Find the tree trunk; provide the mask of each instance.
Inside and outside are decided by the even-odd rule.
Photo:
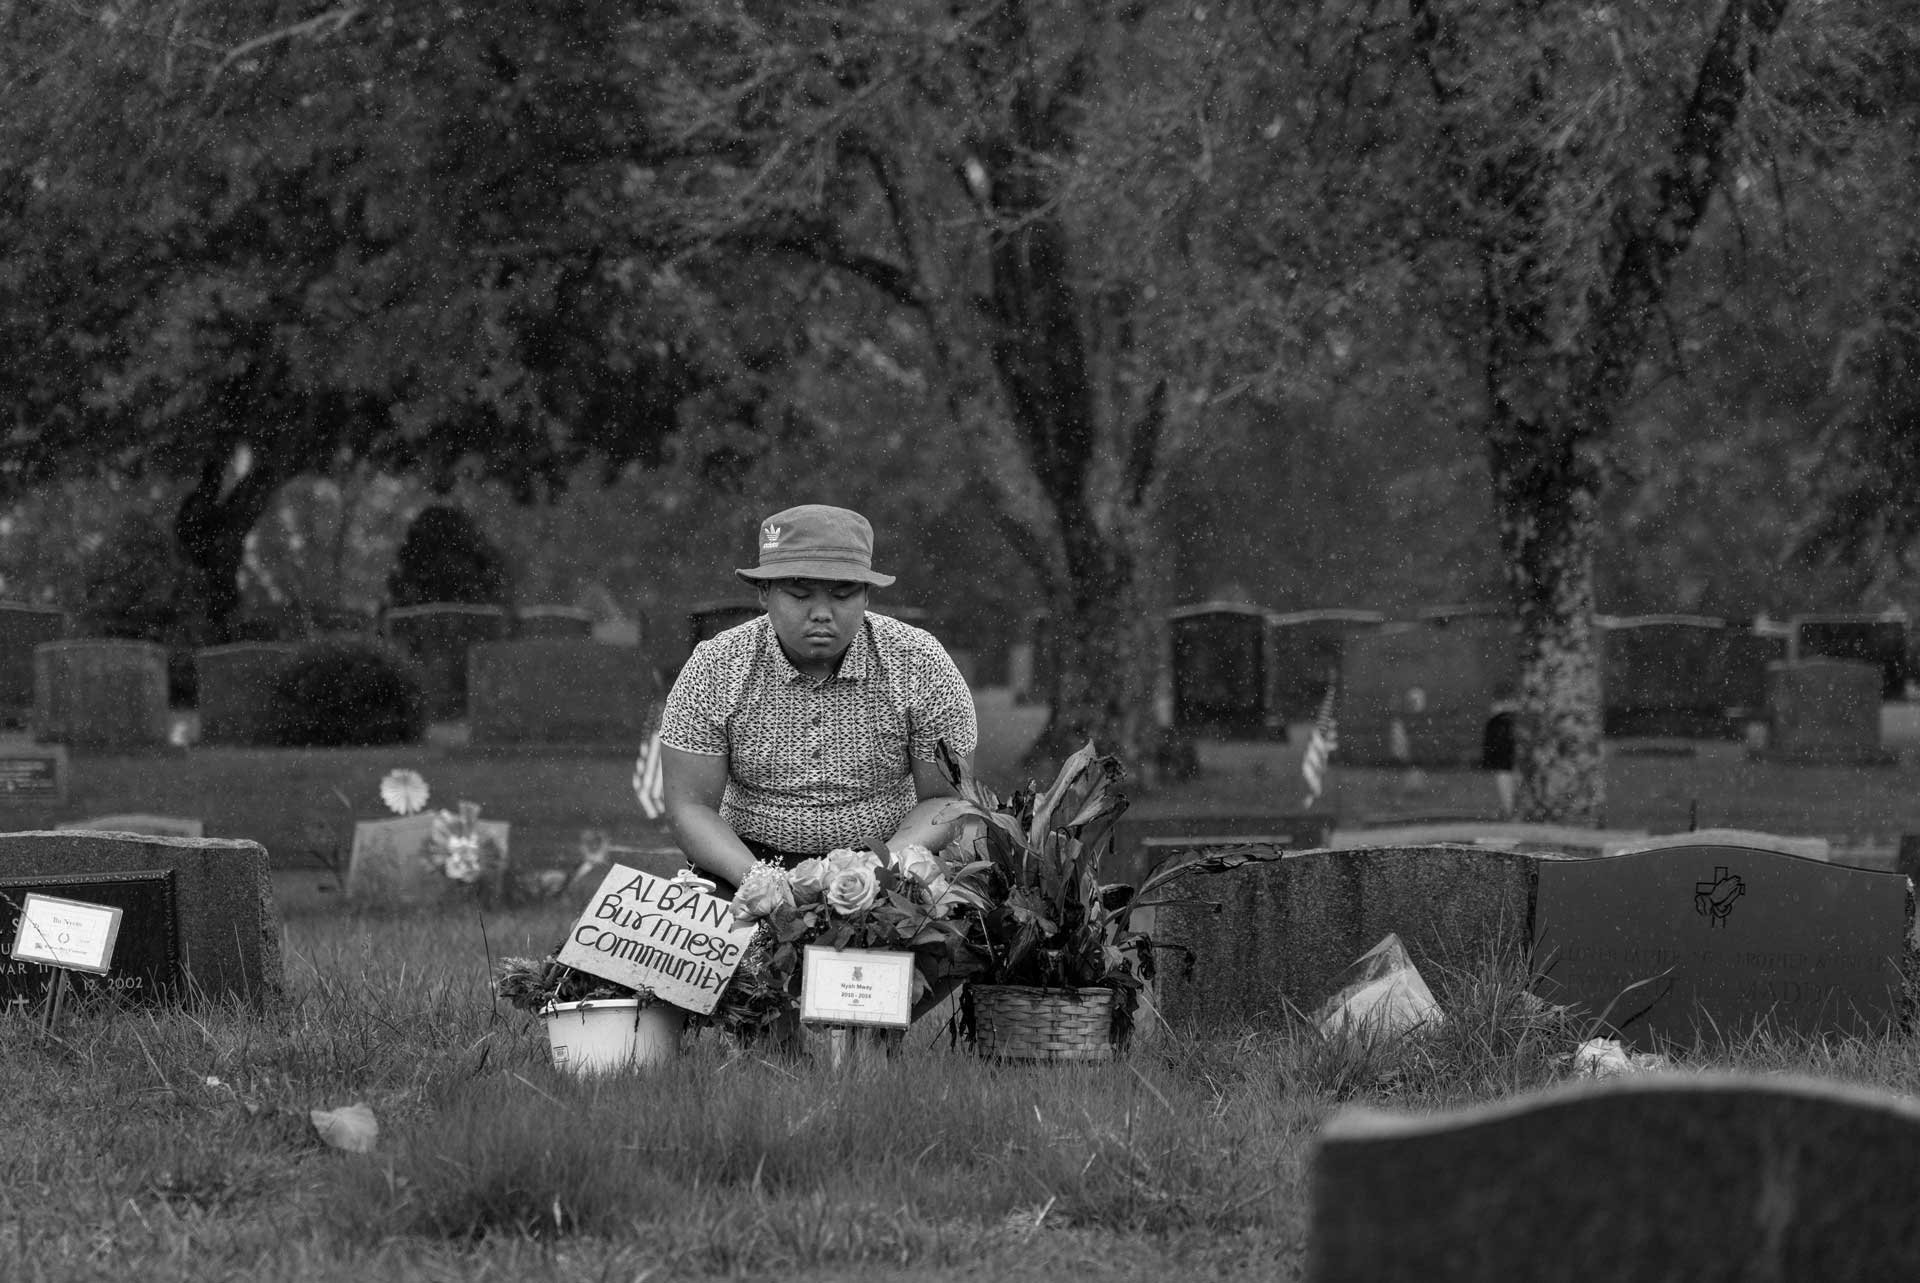
[[[175,533],[180,549],[201,576],[207,619],[209,645],[231,641],[241,598],[239,575],[244,559],[246,538],[268,508],[275,493],[290,476],[264,451],[254,452],[244,470],[236,469],[234,455],[225,455],[204,465],[197,485],[182,502],[175,516]]]

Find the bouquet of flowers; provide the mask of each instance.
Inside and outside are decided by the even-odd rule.
[[[797,1013],[800,999],[800,962],[807,945],[909,951],[915,956],[914,997],[916,1011],[931,1005],[986,962],[979,915],[989,902],[984,880],[990,869],[985,864],[937,856],[922,845],[910,844],[894,851],[877,841],[806,860],[790,871],[764,861],[748,873],[732,903],[736,921],[759,924],[758,932],[710,1019],[736,1031],[764,1029]]]
[[[507,856],[494,839],[479,827],[480,805],[462,800],[456,812],[443,809],[433,812],[431,836],[423,854],[427,860],[449,880],[475,886],[500,874]],[[428,784],[418,772],[397,768],[383,778],[380,786],[381,798],[395,814],[405,817],[424,811],[429,795]]]

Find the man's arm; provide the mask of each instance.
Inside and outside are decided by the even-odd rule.
[[[936,852],[946,845],[958,831],[958,822],[937,823],[934,817],[957,793],[938,764],[909,756],[918,801],[888,840],[888,847],[896,852],[905,844],[916,843]],[[971,770],[971,753],[960,758],[966,770]]]
[[[683,851],[695,867],[738,886],[756,862],[750,851],[718,814],[728,778],[728,760],[725,756],[690,753],[662,745],[662,785],[666,817]]]

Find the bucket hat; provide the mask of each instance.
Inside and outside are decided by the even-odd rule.
[[[826,581],[855,581],[881,587],[894,583],[894,577],[874,571],[871,566],[873,539],[872,527],[863,515],[847,509],[825,505],[809,504],[787,508],[763,520],[757,531],[759,566],[735,571],[745,581],[756,584],[777,579],[810,579]]]

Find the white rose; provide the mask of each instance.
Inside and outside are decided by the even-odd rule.
[[[825,893],[826,903],[833,912],[847,917],[865,910],[872,906],[878,894],[878,884],[873,867],[851,867],[832,874]]]
[[[756,865],[745,877],[732,902],[732,911],[736,922],[743,924],[754,922],[764,918],[780,907],[792,907],[795,902],[793,891],[784,871],[764,865]]]
[[[943,877],[944,869],[940,862],[927,847],[919,844],[908,844],[897,853],[898,868],[904,876],[931,888],[934,882]]]
[[[829,871],[835,874],[851,869],[877,870],[881,865],[881,858],[870,850],[854,850],[846,848],[840,848],[829,852],[825,859]]]
[[[810,903],[819,900],[824,894],[832,871],[824,858],[813,857],[800,862],[790,873],[788,879],[797,902]]]

